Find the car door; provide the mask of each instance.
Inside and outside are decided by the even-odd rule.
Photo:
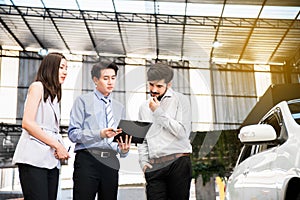
[[[233,200],[237,200],[244,199],[243,184],[245,176],[244,173],[246,170],[249,164],[248,165],[248,160],[251,156],[255,154],[256,149],[256,145],[244,145],[242,148],[238,158],[237,163],[235,167],[233,172],[229,178],[226,185],[226,199]]]
[[[242,190],[244,195],[243,199],[254,199],[259,200],[276,199],[276,177],[274,173],[271,169],[272,164],[276,158],[276,154],[275,147],[271,149],[265,150],[263,152],[259,152],[248,159],[245,164],[245,168],[243,172],[243,177]]]
[[[246,161],[243,173],[243,188],[242,190],[244,195],[243,199],[253,199],[260,200],[277,199],[277,194],[276,189],[277,187],[276,182],[277,172],[275,168],[274,169],[274,164],[277,158],[277,149],[279,145],[277,139],[275,143],[270,143],[266,144],[256,145],[256,149],[255,154],[248,158]],[[278,137],[280,136],[281,128],[281,120],[280,112],[276,109],[272,112],[261,122],[264,124],[268,124],[272,126],[275,130]]]

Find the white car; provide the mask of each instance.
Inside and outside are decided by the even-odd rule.
[[[285,101],[281,102],[274,107],[260,120],[259,124],[246,126],[241,129],[239,135],[239,139],[244,145],[242,149],[233,172],[229,178],[226,185],[226,200],[300,200],[300,98],[295,100]]]

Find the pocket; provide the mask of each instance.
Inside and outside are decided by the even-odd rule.
[[[148,180],[151,176],[152,172],[153,173],[151,170],[152,169],[147,168],[144,174],[145,179]]]

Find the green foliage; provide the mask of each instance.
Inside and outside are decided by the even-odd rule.
[[[197,178],[200,174],[202,175],[203,185],[205,185],[210,179],[212,177],[215,175],[217,175],[221,177],[225,177],[225,166],[221,163],[215,160],[212,160],[210,164],[205,164],[201,162],[195,163],[193,161],[193,177]]]
[[[237,137],[238,131],[236,130],[227,130],[225,131],[197,132],[194,134],[195,136],[192,141],[193,151],[192,157],[193,171],[193,177],[196,178],[200,175],[202,175],[203,182],[204,186],[206,182],[209,181],[212,176],[217,175],[221,177],[227,176],[232,170],[235,164],[239,154],[241,146],[242,146],[240,142]]]

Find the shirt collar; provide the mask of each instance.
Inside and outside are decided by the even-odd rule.
[[[168,88],[166,93],[165,93],[164,97],[169,97],[173,96],[174,91],[173,90],[171,87],[169,88]]]
[[[161,101],[166,98],[169,98],[173,96],[174,92],[172,88],[170,88],[172,87],[168,88],[165,94],[162,98]]]
[[[102,99],[100,98],[105,98],[110,100],[111,103],[111,95],[106,96],[108,97],[105,96],[100,92],[96,89],[94,89],[94,92],[96,96],[100,101]]]

